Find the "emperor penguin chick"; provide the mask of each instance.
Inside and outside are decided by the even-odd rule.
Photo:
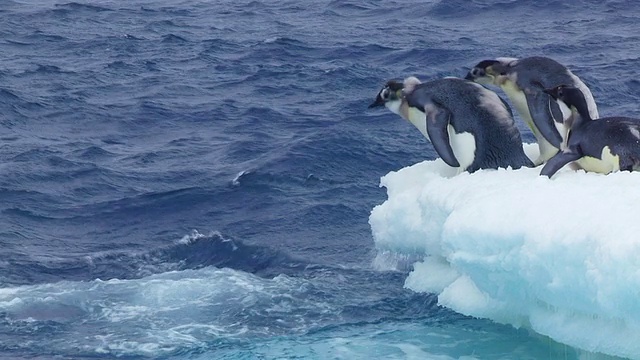
[[[545,57],[536,56],[519,59],[511,58],[498,58],[491,60],[484,60],[475,65],[467,75],[465,79],[484,84],[489,84],[501,87],[536,138],[541,154],[534,164],[539,165],[545,162],[558,152],[566,142],[567,133],[570,127],[571,111],[561,103],[555,102],[543,90],[562,85],[572,86],[580,90],[585,98],[592,118],[598,118],[598,112],[592,93],[584,83],[565,66],[552,59]]]
[[[391,80],[380,90],[375,100],[369,107],[384,106],[413,124],[433,145],[436,151],[445,163],[462,171],[474,172],[479,169],[485,169],[530,167],[534,165],[524,153],[521,136],[515,124],[510,108],[496,93],[478,84],[458,78],[445,78],[421,83],[416,77],[410,77],[401,82]]]

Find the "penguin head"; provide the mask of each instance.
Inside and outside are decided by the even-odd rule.
[[[560,85],[555,87],[542,90],[549,95],[555,100],[557,101],[559,100],[565,102],[571,92],[570,87],[566,85]]]
[[[398,108],[402,101],[402,97],[403,83],[393,80],[389,80],[385,85],[378,93],[374,102],[369,105],[369,109],[370,108],[385,106],[391,109]]]
[[[589,114],[588,107],[584,95],[579,88],[569,85],[561,85],[551,88],[545,89],[542,91],[551,96],[556,101],[561,101],[570,109],[579,113],[583,117],[590,120],[591,118]]]
[[[581,103],[585,102],[584,96],[580,90],[576,87],[569,85],[560,85],[555,87],[542,90],[549,95],[555,100],[564,102],[568,107],[572,107],[576,108],[580,106]]]
[[[484,60],[475,65],[468,73],[465,77],[465,80],[473,81],[482,84],[493,84],[498,85],[498,78],[506,75],[509,68],[514,62],[517,59],[507,58],[500,58],[493,60]]]

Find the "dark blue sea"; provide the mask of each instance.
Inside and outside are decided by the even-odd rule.
[[[481,59],[546,55],[566,65],[590,86],[602,114],[640,115],[636,100],[640,89],[640,4],[630,1],[444,0],[440,1],[166,0],[97,0],[72,2],[61,0],[1,0],[0,5],[0,358],[15,359],[458,359],[577,359],[576,350],[527,330],[464,316],[438,305],[437,296],[403,288],[412,260],[395,258],[393,267],[382,265],[368,221],[372,209],[386,200],[386,189],[379,187],[381,176],[436,156],[432,147],[414,127],[388,111],[366,109],[386,80],[414,75],[424,79],[463,75]],[[517,117],[525,142],[535,140]]]

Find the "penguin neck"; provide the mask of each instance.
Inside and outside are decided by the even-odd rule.
[[[393,100],[385,103],[385,107],[386,107],[391,111],[396,114],[406,119],[406,118],[402,112],[402,101],[400,100]]]
[[[424,112],[417,108],[409,106],[406,100],[402,100],[400,101],[390,101],[385,104],[387,108],[412,124],[428,139],[430,140],[427,132],[426,125],[426,116]]]
[[[581,111],[574,106],[571,106],[571,110],[572,114],[571,119],[569,123],[570,128],[574,129],[582,126],[588,122],[592,120],[589,116],[588,111],[585,118],[585,115]]]
[[[571,104],[570,108],[571,108],[573,115],[572,127],[579,127],[592,120],[587,103],[583,95],[580,91],[576,89],[576,90],[571,92],[571,95],[569,100]]]

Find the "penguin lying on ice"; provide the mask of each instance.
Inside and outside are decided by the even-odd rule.
[[[594,122],[589,110],[589,103],[581,89],[571,86],[562,85],[544,91],[554,99],[565,104],[571,110],[573,119],[568,135],[566,148],[551,158],[542,169],[541,175],[551,177],[566,164],[575,161],[586,171],[596,172],[605,174],[619,170],[626,171],[638,170],[640,166],[640,119],[624,117],[603,117]]]
[[[462,171],[474,172],[479,169],[485,169],[530,167],[534,165],[523,151],[521,136],[515,124],[510,108],[496,93],[472,82],[456,78],[447,78],[421,83],[416,77],[408,77],[403,83],[391,80],[385,85],[369,108],[384,106],[413,124],[433,145],[436,151],[445,163]]]

